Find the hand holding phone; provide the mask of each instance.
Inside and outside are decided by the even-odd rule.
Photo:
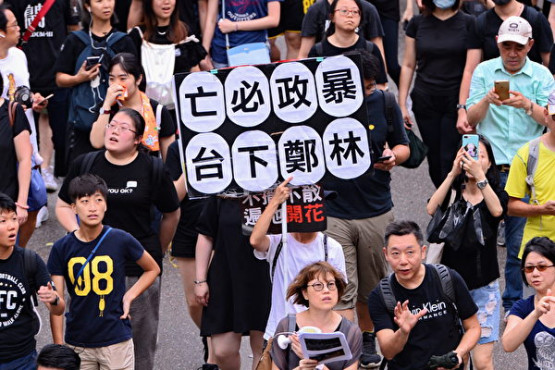
[[[495,93],[498,95],[500,101],[502,101],[510,98],[509,90],[509,81],[507,80],[498,80],[494,82]]]
[[[375,162],[377,163],[379,162],[383,162],[390,159],[391,158],[393,157],[390,155],[388,156],[382,156],[378,158],[377,158]]]
[[[475,134],[464,134],[462,140],[462,144],[463,148],[474,160],[478,160],[479,156],[479,136]]]

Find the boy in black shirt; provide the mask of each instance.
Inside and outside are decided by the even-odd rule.
[[[36,347],[35,337],[41,326],[33,303],[35,299],[33,290],[37,289],[39,301],[43,301],[51,313],[58,316],[63,314],[65,307],[63,299],[54,289],[44,263],[40,257],[34,252],[25,250],[16,245],[16,240],[19,228],[15,204],[11,198],[0,192],[0,369],[35,369]]]

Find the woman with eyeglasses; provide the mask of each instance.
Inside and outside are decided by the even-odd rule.
[[[408,101],[409,92],[413,77],[416,73],[414,86],[410,96],[412,100],[412,109],[421,135],[429,150],[427,156],[429,167],[429,174],[435,187],[439,187],[451,169],[452,162],[457,153],[460,136],[456,128],[458,110],[466,109],[464,101],[459,104],[459,91],[466,60],[469,38],[475,23],[475,18],[459,10],[460,0],[423,0],[424,9],[422,14],[412,18],[406,30],[404,59],[402,65],[399,86],[399,103],[407,126],[412,126],[413,120],[409,112],[411,108]]]
[[[375,44],[361,36],[356,32],[361,24],[363,14],[360,0],[335,0],[331,3],[329,16],[333,27],[330,25],[326,38],[312,47],[309,53],[308,57],[331,56],[340,55],[357,50],[367,50],[377,58],[380,64],[380,70],[376,80],[379,88],[385,88],[387,81],[383,58],[379,48]]]
[[[511,353],[524,343],[528,358],[528,369],[535,370],[552,368],[555,345],[555,298],[553,294],[555,290],[555,242],[546,237],[535,237],[526,244],[521,262],[523,281],[535,290],[535,294],[527,298],[517,301],[511,308],[506,328],[502,338],[503,349]]]
[[[90,140],[93,147],[99,149],[105,145],[105,130],[106,126],[120,108],[131,108],[140,113],[146,124],[140,143],[149,150],[151,154],[156,156],[160,155],[165,162],[168,147],[175,140],[176,126],[168,110],[157,101],[148,97],[144,91],[145,80],[142,67],[137,57],[130,53],[119,53],[112,58],[109,65],[109,87],[98,118],[93,124],[90,136]]]
[[[464,228],[461,232],[462,238],[458,247],[446,241],[443,248],[441,263],[457,271],[464,280],[474,301],[478,307],[478,315],[481,328],[481,335],[477,345],[472,351],[473,366],[480,370],[486,369],[493,370],[493,345],[499,338],[500,313],[501,299],[498,280],[500,276],[497,255],[497,228],[506,211],[507,195],[499,186],[500,180],[491,145],[485,138],[480,136],[477,151],[477,160],[473,158],[465,147],[460,149],[445,180],[432,196],[427,204],[427,212],[432,216],[441,206],[444,210],[451,190],[456,192],[455,201],[450,207],[465,206],[467,218],[460,221]],[[479,228],[477,233],[477,224],[475,220],[479,220]],[[482,241],[476,235],[482,235]]]
[[[141,143],[145,130],[145,120],[137,110],[123,106],[105,125],[104,142],[104,149],[82,155],[74,160],[59,192],[56,207],[56,216],[63,228],[69,232],[79,229],[79,224],[72,209],[68,188],[70,181],[74,178],[85,173],[91,173],[102,177],[108,185],[108,208],[103,221],[108,225],[128,232],[137,239],[156,261],[162,271],[162,261],[175,232],[180,216],[179,203],[174,185],[165,170],[161,159],[151,156],[141,149]],[[160,299],[160,278],[157,278],[154,284],[132,304],[130,312],[133,322],[133,335],[136,369],[152,369],[154,365],[154,357],[156,348]],[[126,265],[126,283],[129,288],[136,282],[143,271],[136,263]],[[152,227],[153,207],[157,208],[162,214],[158,233]],[[53,323],[55,343],[63,343],[61,322]]]
[[[325,364],[324,369],[335,370],[345,369],[350,370],[357,370],[362,349],[362,335],[358,326],[343,317],[333,310],[345,291],[346,285],[344,278],[333,266],[326,262],[320,261],[306,266],[301,270],[287,290],[287,299],[293,298],[295,304],[307,306],[307,310],[296,314],[294,334],[290,334],[289,317],[283,318],[278,324],[272,345],[271,354],[273,363],[272,368],[281,370],[290,369],[316,369],[318,362],[303,355],[297,332],[304,327],[314,327],[320,329],[322,333],[331,333],[339,331],[344,334],[352,354],[352,358],[348,360],[338,361]],[[277,338],[281,335],[287,335],[291,341],[285,350],[280,347]]]

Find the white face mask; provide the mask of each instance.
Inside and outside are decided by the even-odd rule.
[[[448,9],[452,7],[455,3],[455,0],[433,0],[434,5],[439,8],[442,9]]]

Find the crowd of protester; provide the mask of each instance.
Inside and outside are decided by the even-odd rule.
[[[254,369],[461,368],[494,369],[493,345],[501,339],[505,352],[525,345],[529,369],[552,369],[555,364],[555,64],[552,32],[555,28],[555,0],[408,0],[402,13],[400,0],[0,0],[0,154],[4,164],[0,184],[0,369],[155,369],[164,255],[168,253],[175,259],[181,276],[187,308],[205,348],[202,369],[241,369],[241,337],[249,335]],[[225,196],[190,199],[181,163],[172,81],[174,74],[230,67],[227,49],[249,43],[266,42],[269,60],[281,60],[276,38],[284,35],[286,60],[359,54],[373,159],[373,172],[352,180],[330,179],[321,183],[326,191],[327,229],[323,232],[293,232],[283,235],[267,234],[273,215],[290,196],[290,178],[281,182],[248,238],[242,233],[239,201]],[[411,156],[409,131],[416,127],[428,148],[427,164],[434,191],[425,209],[432,217],[426,235],[415,222],[394,220],[390,172]],[[342,332],[352,357],[323,365],[304,355],[300,334],[306,327],[325,333]],[[56,220],[68,234],[54,243],[46,264],[33,250],[32,232],[49,219],[47,204],[32,191],[35,180],[50,192],[57,192]],[[41,328],[35,311],[39,300],[49,309],[53,343],[37,354],[35,336]],[[506,245],[505,288],[501,293],[497,245]],[[405,30],[403,61],[398,63],[400,28]],[[523,283],[532,287],[536,294],[523,298]],[[474,147],[463,146],[464,138],[478,137]],[[388,88],[397,84],[399,105]],[[431,258],[432,246],[442,252]]]

